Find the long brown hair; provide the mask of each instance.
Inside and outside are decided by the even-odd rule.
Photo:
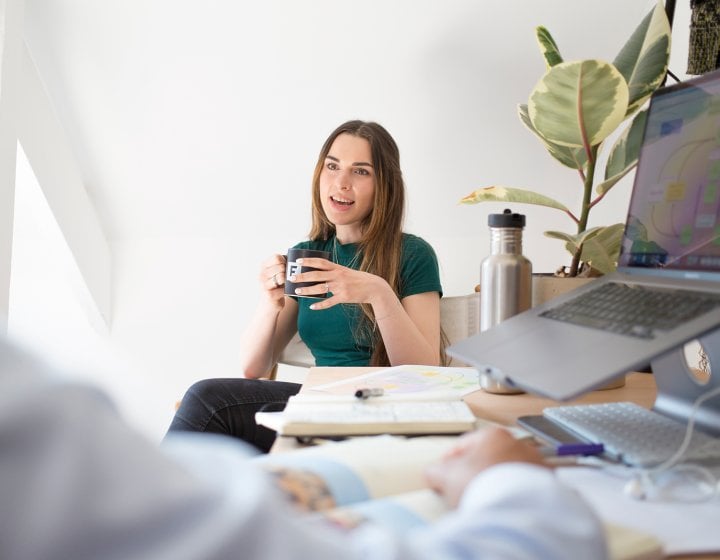
[[[335,139],[343,133],[363,138],[369,142],[375,176],[373,208],[362,224],[363,237],[359,244],[359,251],[362,257],[359,269],[385,279],[399,298],[400,290],[400,267],[402,247],[402,230],[405,202],[405,189],[400,165],[399,150],[395,141],[386,129],[377,123],[354,120],[342,124],[333,131],[322,146],[314,172],[312,186],[312,225],[309,235],[310,240],[326,240],[336,233],[335,225],[329,221],[322,208],[319,184],[326,157]],[[372,342],[373,352],[369,365],[390,366],[384,343],[378,331],[372,307],[367,304],[361,304],[363,316],[358,336],[369,336]]]

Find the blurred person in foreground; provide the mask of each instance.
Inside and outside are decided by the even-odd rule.
[[[349,531],[295,511],[267,474],[253,461],[251,448],[236,439],[221,435],[175,434],[156,446],[124,424],[105,394],[88,385],[77,382],[0,338],[0,546],[0,559],[9,560],[62,559],[145,559],[202,560],[248,558],[255,560],[365,558],[443,560],[477,558],[510,559],[600,559],[608,556],[600,521],[576,493],[560,484],[535,449],[499,428],[460,437],[457,446],[427,472],[428,483],[455,509],[431,526],[401,534],[370,523]]]

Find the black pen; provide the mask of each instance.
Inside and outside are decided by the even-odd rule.
[[[384,392],[383,388],[362,388],[355,391],[355,397],[359,399],[366,399],[370,397],[376,397],[383,396]]]

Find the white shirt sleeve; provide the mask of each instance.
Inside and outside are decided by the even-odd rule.
[[[601,522],[576,492],[562,485],[551,470],[533,465],[516,463],[495,466],[478,475],[465,492],[458,511],[438,524],[434,540],[439,540],[441,549],[448,549],[448,534],[455,533],[456,539],[450,548],[456,550],[482,550],[486,558],[539,559],[555,560],[584,558],[605,558],[609,555],[601,527]]]
[[[539,558],[604,558],[606,553],[598,520],[573,492],[564,488],[546,470],[522,465],[497,466],[476,478],[456,513],[416,535],[400,535],[371,525],[350,533],[295,515],[259,469],[247,460],[248,448],[227,438],[207,434],[179,437],[160,448],[125,426],[103,394],[86,386],[62,382],[42,372],[47,368],[0,342],[0,551],[0,558],[19,560],[70,558],[77,560],[143,559],[206,560],[247,557],[257,560],[364,558],[382,559]]]

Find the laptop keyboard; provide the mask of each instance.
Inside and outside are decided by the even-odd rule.
[[[669,458],[678,450],[685,436],[686,424],[677,421],[629,402],[551,407],[544,409],[544,416],[571,430],[591,442],[604,444],[605,452],[611,457],[632,466],[645,467],[657,465]],[[720,439],[694,430],[691,442],[682,460],[720,463]]]
[[[658,331],[670,330],[711,310],[720,306],[720,296],[679,290],[660,290],[609,282],[544,312],[539,316],[583,326],[605,330],[613,333],[633,336],[646,339],[653,339]]]

